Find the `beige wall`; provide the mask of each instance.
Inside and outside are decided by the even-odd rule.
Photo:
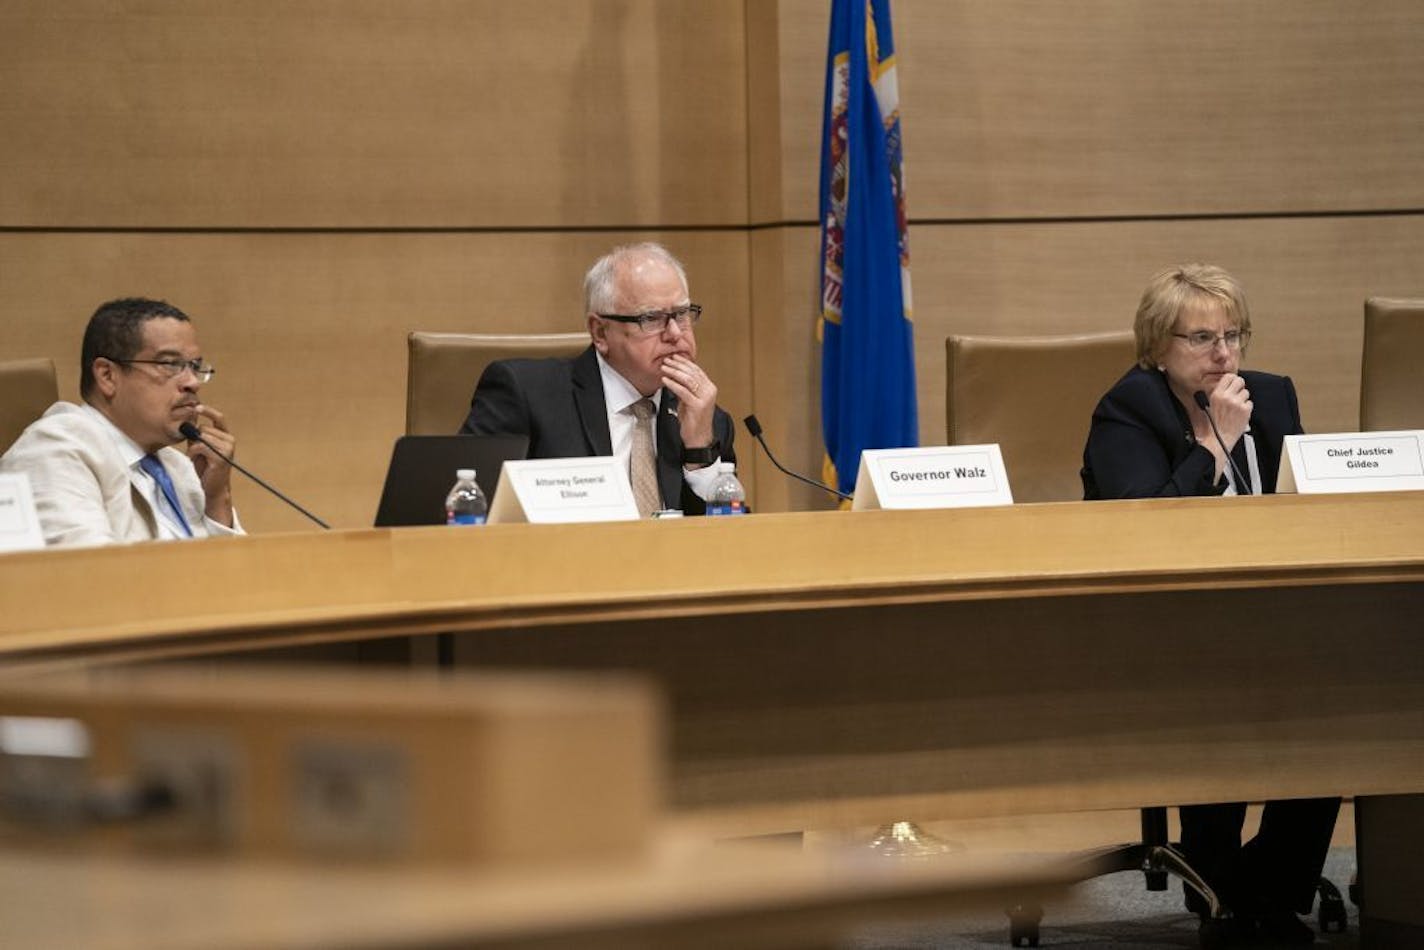
[[[1100,0],[1069,5],[1012,0],[899,0],[893,4],[903,120],[922,442],[944,443],[944,338],[951,333],[1021,334],[1126,329],[1149,274],[1184,258],[1215,261],[1233,270],[1246,286],[1256,329],[1249,365],[1293,375],[1299,385],[1305,424],[1316,431],[1356,429],[1363,297],[1370,294],[1424,295],[1424,76],[1416,54],[1424,33],[1424,7],[1402,0],[1377,4]],[[770,254],[753,254],[753,285],[774,295],[755,299],[758,348],[779,354],[753,367],[758,402],[775,406],[789,461],[811,470],[820,459],[818,355],[814,352],[817,158],[828,8],[823,0],[781,0],[770,27],[780,54],[780,70],[751,89],[765,89],[780,115],[772,133],[753,121],[770,154],[753,168],[753,221],[794,223],[754,237],[753,247],[781,249],[780,274]],[[768,480],[760,493],[764,507],[821,505],[815,492]]]
[[[819,466],[815,201],[827,0],[441,0],[247,3],[0,0],[0,169],[0,304],[6,312],[0,357],[55,356],[72,397],[81,324],[100,300],[131,293],[165,296],[194,314],[207,355],[220,368],[207,396],[232,416],[246,461],[339,526],[369,523],[390,443],[401,430],[408,330],[565,330],[579,326],[579,275],[598,252],[624,238],[660,237],[685,257],[708,316],[698,337],[730,412],[758,412],[785,460],[810,471]],[[1424,75],[1414,54],[1424,36],[1424,9],[1412,2],[1084,3],[900,0],[895,5],[907,162],[922,440],[943,441],[943,337],[950,332],[1044,332],[1124,328],[1147,274],[1178,258],[1212,258],[1239,273],[1250,295],[1258,334],[1251,362],[1296,377],[1308,426],[1320,430],[1355,427],[1362,299],[1367,294],[1424,295]],[[821,505],[812,493],[792,489],[759,460],[743,468],[762,509]],[[254,530],[302,530],[302,520],[244,486],[238,499]]]

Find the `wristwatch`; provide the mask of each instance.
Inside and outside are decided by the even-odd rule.
[[[720,445],[715,442],[708,446],[699,448],[684,447],[682,453],[682,460],[684,464],[708,465],[716,461],[720,454]]]

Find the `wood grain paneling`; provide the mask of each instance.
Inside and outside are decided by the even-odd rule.
[[[916,218],[1176,214],[1424,207],[1424,75],[1417,52],[1424,35],[1424,7],[1409,0],[1392,0],[1364,5],[1324,0],[1268,0],[1244,5],[1221,0],[1175,0],[1147,4],[1126,0],[1057,4],[1020,0],[897,0],[894,8],[910,214]],[[784,195],[779,220],[814,218],[828,7],[824,0],[782,0],[779,26]]]
[[[1357,426],[1364,298],[1373,294],[1420,295],[1424,290],[1424,216],[911,227],[912,271],[915,287],[916,365],[922,444],[944,444],[944,338],[952,333],[1012,335],[1129,330],[1140,294],[1152,272],[1179,261],[1204,260],[1222,264],[1245,285],[1256,332],[1246,366],[1292,375],[1299,391],[1304,424],[1311,431],[1353,431]],[[764,406],[768,391],[787,400],[778,417],[793,421],[780,436],[785,464],[814,472],[820,464],[818,349],[811,341],[817,295],[805,278],[815,262],[817,235],[811,227],[779,229],[784,276],[781,308],[758,305],[756,391]],[[791,489],[762,497],[763,506],[821,507],[814,494]],[[779,361],[765,353],[779,335],[783,349]],[[760,324],[771,318],[782,322],[779,332]],[[760,234],[753,246],[772,246],[771,238]]]
[[[583,328],[581,282],[585,268],[612,244],[634,239],[663,239],[688,265],[694,295],[708,310],[699,330],[700,358],[720,387],[719,401],[735,413],[751,403],[746,235],[739,232],[665,234],[0,234],[0,271],[4,271],[8,330],[0,339],[0,359],[53,355],[59,368],[62,398],[77,399],[78,353],[83,327],[98,302],[135,293],[168,298],[193,316],[205,354],[219,369],[203,394],[226,413],[239,439],[241,460],[335,525],[353,527],[371,523],[392,441],[404,432],[406,334],[410,331],[565,332]],[[237,486],[240,513],[249,530],[302,529],[307,523],[252,486]]]
[[[1,227],[253,229],[250,233],[0,234],[6,326],[0,357],[53,355],[72,394],[80,328],[96,302],[123,293],[165,294],[193,312],[220,373],[209,392],[240,424],[245,458],[342,525],[369,519],[388,443],[400,430],[406,330],[565,330],[576,324],[578,277],[591,258],[626,233],[552,234],[559,229],[683,228],[668,240],[689,259],[695,294],[710,306],[702,344],[730,412],[759,412],[787,463],[814,475],[820,464],[815,235],[809,226],[741,231],[739,224],[814,220],[828,6],[823,0],[451,0],[216,3],[13,0],[0,7]],[[1251,362],[1295,375],[1310,428],[1352,428],[1358,381],[1360,300],[1369,293],[1419,294],[1424,216],[1310,217],[1321,210],[1424,208],[1424,75],[1413,52],[1424,37],[1424,7],[1401,0],[1374,3],[1091,0],[1071,7],[1018,0],[897,0],[895,7],[907,164],[915,286],[922,440],[942,439],[943,337],[950,332],[1035,333],[1123,328],[1148,273],[1183,257],[1220,261],[1246,281],[1261,331]],[[760,510],[823,507],[824,499],[777,476],[752,495]],[[253,528],[301,526],[250,491],[243,506]],[[448,233],[359,233],[391,227],[475,229]],[[1023,219],[1105,217],[1100,223],[1023,223]],[[933,224],[956,218],[1007,218],[998,225]],[[1201,221],[1120,220],[1124,216],[1207,218]],[[357,233],[272,233],[286,227]],[[1280,220],[1231,216],[1265,210]]]
[[[810,228],[768,228],[751,234],[751,282],[754,308],[752,368],[757,411],[768,441],[782,463],[798,473],[814,478],[820,478],[823,448],[820,420],[820,352],[815,331],[820,300],[816,254],[817,233]],[[834,497],[784,476],[758,456],[758,504],[767,511],[814,510],[835,507]]]
[[[636,226],[739,223],[746,216],[745,55],[741,0],[471,0],[353,0],[349,2],[262,0],[236,5],[206,0],[51,3],[13,0],[0,9],[0,110],[7,131],[0,144],[0,224],[31,226]]]

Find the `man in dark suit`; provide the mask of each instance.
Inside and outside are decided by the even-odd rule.
[[[644,517],[659,508],[679,508],[689,514],[702,514],[718,460],[735,462],[732,418],[716,405],[717,387],[698,363],[695,330],[702,308],[691,302],[683,265],[661,245],[649,243],[617,247],[594,264],[585,277],[585,312],[592,345],[575,359],[516,359],[490,363],[479,380],[462,434],[517,434],[529,437],[529,458],[558,458],[615,455],[628,461],[635,499]]]

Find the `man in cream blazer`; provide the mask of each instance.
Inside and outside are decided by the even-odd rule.
[[[178,429],[185,421],[199,426],[207,439],[231,457],[235,442],[221,413],[199,401],[198,390],[214,372],[202,359],[194,328],[186,314],[165,302],[130,297],[101,305],[87,326],[82,347],[80,389],[84,405],[58,402],[30,426],[0,460],[0,471],[24,473],[29,477],[47,544],[53,545],[92,545],[150,540],[180,539],[242,533],[232,506],[229,464],[201,443],[186,443]]]

